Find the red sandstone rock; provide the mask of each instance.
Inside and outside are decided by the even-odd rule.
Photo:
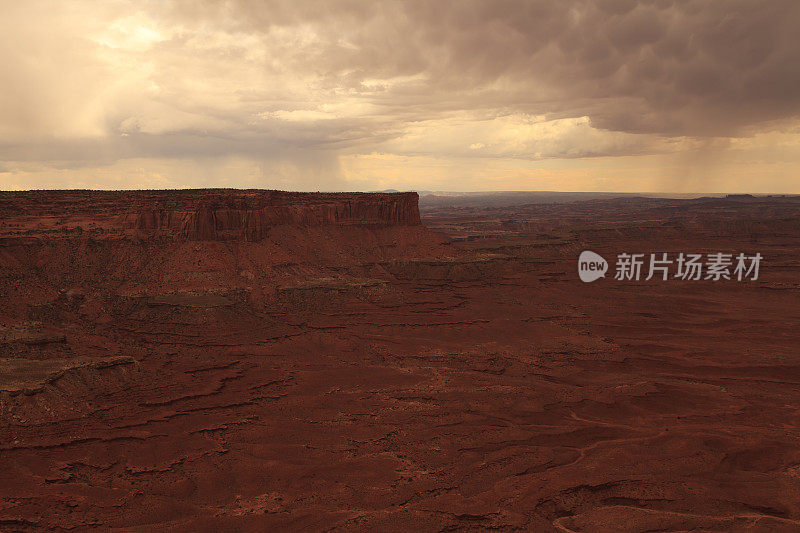
[[[469,211],[439,209],[424,222],[449,237],[441,237],[419,223],[415,195],[337,195],[215,190],[101,193],[88,191],[0,193],[0,529],[11,531],[77,530],[172,531],[358,530],[363,531],[522,530],[547,531],[739,530],[796,531],[800,522],[799,394],[800,298],[796,205],[785,201],[672,203],[631,200]],[[759,251],[767,259],[759,281],[748,283],[578,281],[574,263],[583,248],[608,256],[621,251]]]
[[[418,195],[414,193],[371,194],[367,193],[300,193],[254,190],[216,190],[181,191],[54,191],[0,192],[0,213],[4,220],[0,233],[6,241],[13,236],[46,235],[56,232],[73,235],[105,233],[109,235],[132,234],[142,237],[169,237],[192,240],[242,240],[257,241],[263,239],[270,228],[283,225],[297,226],[366,225],[382,226],[419,225]]]

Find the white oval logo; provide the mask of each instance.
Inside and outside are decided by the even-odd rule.
[[[594,252],[586,250],[581,253],[578,260],[578,271],[580,278],[583,282],[592,282],[604,276],[608,269],[608,264],[604,258]]]

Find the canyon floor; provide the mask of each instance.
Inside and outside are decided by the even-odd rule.
[[[33,194],[7,193],[0,197],[0,531],[118,530],[123,531],[583,531],[799,531],[800,521],[800,200],[793,198],[611,198],[525,205],[422,205],[420,222],[415,195],[317,196],[305,203],[301,196],[263,198],[222,191],[206,197],[93,196],[91,192]],[[619,253],[757,253],[763,256],[758,280],[615,280],[612,263]],[[584,284],[577,276],[577,255],[588,248],[612,262],[607,278]]]

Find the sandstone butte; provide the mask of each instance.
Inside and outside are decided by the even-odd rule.
[[[275,531],[292,530],[389,531],[506,530],[559,531],[730,530],[797,531],[800,526],[800,418],[798,414],[800,303],[797,281],[797,202],[791,199],[703,200],[614,199],[518,208],[435,209],[421,222],[417,194],[333,194],[246,190],[184,191],[41,191],[0,193],[0,531]],[[750,283],[624,283],[608,279],[585,285],[576,278],[575,259],[586,248],[607,258],[624,251],[760,252],[766,259],[760,279]]]

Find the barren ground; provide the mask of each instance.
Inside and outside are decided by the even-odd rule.
[[[254,242],[219,233],[167,240],[105,234],[115,214],[77,222],[61,215],[6,210],[0,220],[0,530],[9,531],[112,529],[135,531],[373,530],[377,531],[516,530],[553,531],[800,531],[800,311],[799,202],[791,199],[731,200],[655,200],[627,198],[511,207],[473,208],[438,206],[422,212],[422,224],[373,224],[260,226]],[[577,255],[588,248],[611,260],[620,252],[759,252],[765,258],[757,281],[615,281],[612,275],[587,285],[577,279]],[[382,207],[364,210],[376,217],[388,212]]]

